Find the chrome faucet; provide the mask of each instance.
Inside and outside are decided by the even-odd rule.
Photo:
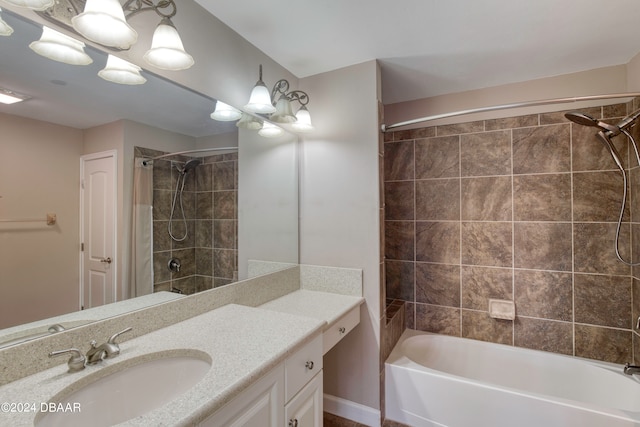
[[[87,364],[94,364],[99,362],[104,359],[114,357],[120,354],[120,347],[115,341],[119,336],[123,334],[132,330],[133,328],[129,327],[124,330],[113,335],[108,339],[108,341],[96,347],[97,342],[95,340],[91,341],[91,349],[86,353]]]
[[[624,367],[623,372],[628,375],[640,374],[640,366],[632,365],[631,365],[628,363],[626,363]]]
[[[50,352],[47,356],[52,357],[68,354],[72,354],[67,363],[69,368],[69,372],[77,372],[85,368],[85,357],[79,350],[74,348],[63,350]]]

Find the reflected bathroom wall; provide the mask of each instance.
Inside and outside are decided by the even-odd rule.
[[[3,133],[0,143],[0,219],[33,219],[42,218],[42,222],[1,222],[0,228],[0,329],[77,310],[79,302],[79,266],[78,262],[79,220],[78,183],[80,157],[83,153],[83,135],[81,130],[6,114],[0,113],[0,127]],[[44,220],[48,212],[57,214],[56,225],[48,226]]]
[[[238,156],[235,152],[199,157],[177,156],[153,160],[153,256],[154,292],[171,291],[186,294],[191,294],[237,281],[237,248],[238,213],[237,204],[238,178]],[[197,159],[202,162],[185,174],[183,188],[180,170],[189,159]],[[135,147],[136,156],[154,157],[170,153]],[[179,270],[168,268],[171,259],[179,261]],[[171,235],[168,229],[171,220]]]

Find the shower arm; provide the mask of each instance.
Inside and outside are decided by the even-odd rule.
[[[391,130],[397,128],[440,119],[478,113],[518,108],[567,103],[596,100],[623,98],[631,98],[640,96],[640,92],[630,92],[628,93],[621,93],[602,95],[595,95],[576,97],[560,98],[514,103],[463,110],[440,114],[428,116],[388,125],[382,124],[381,129],[383,133]]]

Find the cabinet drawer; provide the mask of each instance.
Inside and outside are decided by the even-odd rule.
[[[323,351],[322,353],[323,339],[321,334],[295,353],[287,358],[285,362],[285,402],[287,402],[308,382],[319,372],[323,369]]]
[[[327,353],[335,345],[360,322],[360,306],[355,307],[330,326],[323,334],[323,354]]]

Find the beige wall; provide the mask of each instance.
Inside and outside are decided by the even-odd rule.
[[[640,53],[639,53],[631,59],[627,65],[627,90],[632,91],[640,91]]]
[[[386,105],[384,113],[386,125],[433,115],[483,107],[538,100],[627,92],[627,66],[619,65],[570,74],[487,88]],[[558,109],[556,105],[543,106],[503,110],[485,113],[468,115],[413,125],[406,128],[411,128],[505,117],[554,111]],[[564,104],[566,109],[581,108],[586,106],[603,105],[603,101]],[[638,84],[636,89],[640,89],[640,78],[638,78]],[[617,103],[621,100],[615,100],[610,103]]]
[[[77,310],[79,306],[79,260],[78,253],[79,231],[78,225],[79,209],[78,191],[79,181],[79,159],[82,152],[82,131],[75,129],[0,113],[0,127],[3,133],[0,148],[0,219],[45,218],[47,213],[54,213],[58,216],[56,226],[47,226],[44,221],[40,223],[0,223],[0,328],[35,320]]]
[[[366,301],[361,314],[361,323],[346,339],[325,356],[325,393],[375,409],[379,409],[379,345],[380,291],[379,287],[378,146],[378,71],[376,62],[372,61],[343,69],[306,78],[301,81],[301,89],[307,92],[312,100],[315,132],[303,137],[301,167],[301,248],[301,263],[360,268],[364,270],[364,294]]]

